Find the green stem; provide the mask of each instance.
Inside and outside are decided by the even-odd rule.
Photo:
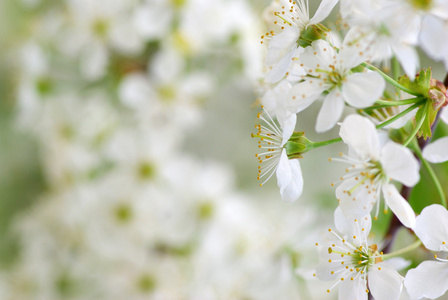
[[[371,70],[379,73],[385,80],[401,90],[402,90],[407,93],[416,96],[421,96],[421,94],[413,90],[407,88],[400,84],[396,81],[383,72],[377,68],[365,62],[361,64],[361,65]]]
[[[397,58],[394,56],[392,59],[392,70],[393,76],[395,80],[398,80],[399,76],[400,76],[401,68],[400,64]]]
[[[390,124],[400,118],[407,114],[413,110],[417,108],[421,105],[421,102],[417,102],[419,103],[416,103],[410,107],[398,114],[386,121],[376,126],[377,129],[380,129]]]
[[[409,136],[403,144],[404,147],[408,146],[410,142],[414,139],[415,135],[417,134],[426,118],[426,115],[422,117],[416,125],[415,127]]]
[[[428,161],[424,159],[420,148],[416,140],[417,139],[413,139],[413,143],[411,144],[412,148],[419,159],[421,160],[422,164],[427,171],[434,183],[436,187],[442,205],[446,207],[447,207],[447,203],[444,191],[438,178]]]
[[[377,100],[376,103],[381,105],[388,106],[396,106],[412,104],[417,103],[422,101],[420,100],[426,99],[423,97],[414,97],[416,98],[405,99],[397,101],[393,101]],[[372,107],[375,108],[375,106]]]
[[[411,111],[415,109],[420,106],[421,102],[418,102],[413,105],[390,119],[376,126],[377,129],[380,129],[388,125],[393,122],[402,117]],[[310,150],[317,148],[322,147],[336,143],[341,142],[343,138],[337,138],[329,140],[320,142],[313,142],[311,145],[307,146],[307,149]],[[256,137],[258,136],[254,135],[252,135]]]
[[[309,150],[316,148],[322,147],[325,146],[332,144],[337,143],[342,141],[342,138],[338,138],[329,140],[325,141],[319,142],[314,142],[309,146]]]
[[[419,247],[419,246],[423,243],[419,240],[414,243],[400,250],[387,254],[383,254],[382,257],[384,259],[389,259],[398,256],[402,254],[413,250]]]

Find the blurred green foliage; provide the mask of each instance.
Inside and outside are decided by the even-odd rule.
[[[13,58],[16,53],[14,49],[20,41],[19,37],[26,32],[27,22],[25,22],[27,13],[19,7],[20,1],[2,1],[0,9],[0,54],[0,264],[4,266],[11,262],[18,250],[17,243],[10,229],[11,221],[16,214],[29,206],[32,202],[36,200],[43,190],[44,183],[38,161],[37,149],[31,136],[25,134],[18,129],[15,122],[15,87],[17,75],[17,60]]]
[[[416,213],[420,213],[424,207],[435,203],[440,205],[440,200],[436,189],[434,183],[427,172],[423,167],[421,170],[421,178],[420,182],[416,185],[412,191],[410,199],[410,203]],[[448,162],[438,164],[433,164],[432,166],[438,177],[441,183],[445,193],[445,196],[448,195]],[[448,136],[448,125],[447,125],[440,121],[434,133],[432,140],[435,140],[443,136]]]

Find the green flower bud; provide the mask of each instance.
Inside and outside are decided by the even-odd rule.
[[[304,136],[304,132],[294,132],[289,140],[285,143],[284,148],[286,149],[286,153],[289,159],[303,158],[302,154],[313,148],[309,147],[314,143],[312,142]]]

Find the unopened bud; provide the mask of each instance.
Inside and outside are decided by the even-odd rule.
[[[310,150],[310,144],[314,144],[304,136],[304,132],[294,132],[291,136],[289,140],[285,143],[284,148],[286,149],[286,153],[289,159],[303,158],[302,154]]]
[[[432,78],[430,84],[430,88],[428,94],[429,98],[431,99],[434,110],[437,110],[443,106],[445,106],[448,104],[447,100],[448,98],[447,90],[445,86],[442,82]]]

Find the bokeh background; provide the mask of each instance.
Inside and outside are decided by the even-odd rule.
[[[326,293],[327,286],[313,279],[312,271],[318,258],[314,245],[331,223],[335,202],[331,185],[343,167],[328,163],[328,159],[344,149],[343,144],[307,153],[301,164],[305,182],[304,194],[297,203],[282,203],[274,179],[260,189],[257,179],[256,141],[250,138],[259,109],[262,83],[264,47],[260,43],[260,36],[265,30],[262,13],[270,1],[228,0],[63,0],[1,0],[0,12],[0,299],[205,299],[329,299],[336,295]],[[298,118],[298,128],[314,141],[337,137],[337,128],[324,135],[317,135],[313,130],[318,103]],[[420,197],[437,198],[425,177],[411,198],[417,210]],[[378,237],[384,231],[390,216],[382,215],[375,228]],[[437,135],[446,135],[448,129],[440,125]],[[444,70],[435,66],[435,73],[442,79]],[[447,176],[443,166],[437,169],[445,181]],[[311,1],[311,11],[315,10],[319,1]]]

